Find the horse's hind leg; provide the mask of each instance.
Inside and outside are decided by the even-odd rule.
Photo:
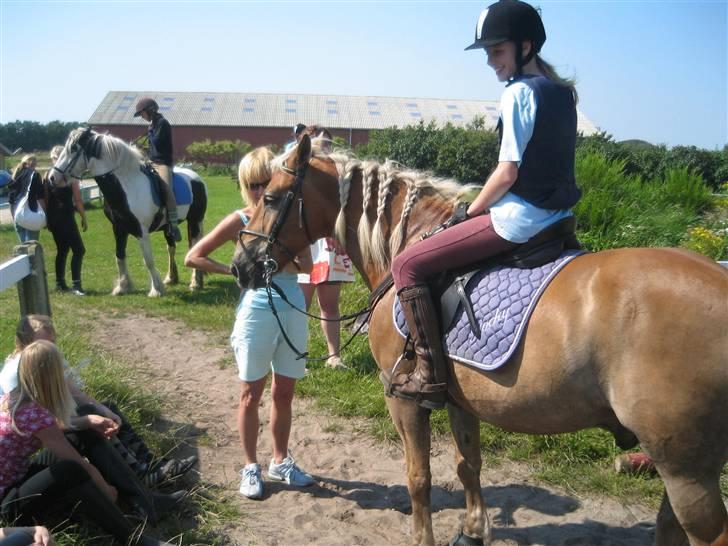
[[[176,251],[176,245],[174,239],[164,234],[167,242],[168,264],[168,269],[167,274],[163,282],[166,286],[175,285],[179,283],[179,274],[175,259]]]
[[[691,546],[728,546],[728,513],[721,497],[719,479],[720,469],[716,472],[704,472],[698,475],[683,471],[672,474],[658,463],[657,467],[666,485],[666,494],[658,515],[655,542],[655,546],[683,546],[687,537]]]
[[[164,286],[155,265],[148,233],[146,233],[138,240],[142,251],[144,261],[149,273],[150,279],[150,290],[148,293],[148,297],[158,297],[164,294]]]
[[[490,526],[481,491],[480,476],[482,461],[480,447],[480,433],[479,420],[470,413],[453,404],[447,405],[450,424],[457,451],[456,455],[457,473],[464,487],[466,503],[466,514],[463,524],[462,532],[467,538],[455,539],[452,544],[457,545],[463,543],[470,545],[481,544],[490,544]]]
[[[412,504],[412,546],[435,546],[432,528],[431,509],[431,487],[430,450],[431,442],[429,416],[430,412],[411,402],[387,396],[386,400],[390,414],[404,444],[408,481],[408,489]]]

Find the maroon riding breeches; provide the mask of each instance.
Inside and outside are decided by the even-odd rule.
[[[396,289],[425,283],[433,276],[446,270],[459,268],[507,251],[518,245],[500,237],[493,228],[489,213],[471,218],[408,247],[395,257],[392,264],[392,273]]]

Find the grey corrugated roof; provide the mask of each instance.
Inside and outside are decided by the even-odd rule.
[[[88,121],[91,125],[145,125],[142,119],[133,117],[136,102],[142,97],[149,96],[157,101],[164,116],[175,126],[292,127],[297,123],[315,123],[333,129],[382,129],[394,126],[400,127],[415,124],[422,120],[427,123],[433,120],[439,124],[451,123],[456,126],[466,125],[477,116],[483,116],[487,126],[494,127],[498,116],[499,101],[419,98],[332,95],[247,93],[225,93],[134,91],[110,91]],[[578,129],[585,134],[592,134],[598,129],[579,111],[578,118]]]

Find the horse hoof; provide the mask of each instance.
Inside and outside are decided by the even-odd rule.
[[[163,283],[167,286],[174,285],[178,284],[179,281],[180,280],[167,277],[167,278],[164,279]]]
[[[484,542],[482,538],[472,537],[466,535],[462,530],[450,541],[448,546],[484,546]]]
[[[149,291],[148,296],[148,297],[153,298],[155,298],[160,297],[164,295],[164,292],[159,290],[153,289]]]

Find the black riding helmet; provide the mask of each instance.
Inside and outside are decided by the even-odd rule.
[[[546,39],[545,29],[538,13],[530,4],[517,0],[500,0],[487,8],[481,13],[476,26],[475,35],[475,40],[466,50],[485,48],[510,40],[516,44],[517,62],[519,69],[530,61],[533,56],[540,51]],[[523,41],[531,41],[533,46],[528,56],[523,59],[521,49]]]
[[[153,114],[157,112],[159,108],[157,102],[153,99],[149,97],[144,97],[137,102],[136,109],[134,117],[140,117],[141,113],[148,110]]]

